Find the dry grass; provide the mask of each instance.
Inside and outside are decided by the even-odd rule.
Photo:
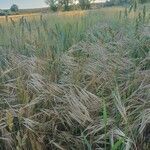
[[[15,15],[11,15],[6,18],[7,17],[5,16],[0,16],[0,21],[1,23],[6,21],[6,19],[9,21],[11,20],[16,21],[20,20],[22,17],[29,19],[27,20],[38,19],[41,15],[41,13],[29,13],[27,14]],[[73,11],[69,12],[59,12],[53,15],[59,16],[62,17],[60,16],[65,17],[77,17],[86,15],[86,11]],[[48,15],[52,15],[54,14],[50,14]]]
[[[23,22],[11,23],[0,26],[0,111],[0,149],[9,150],[13,149],[24,150],[30,149],[35,150],[104,150],[149,150],[150,144],[149,136],[150,134],[150,91],[150,60],[149,51],[150,45],[149,28],[147,20],[140,20],[140,18],[129,19],[122,16],[119,18],[116,14],[118,10],[111,14],[108,8],[108,14],[102,10],[102,12],[98,11],[87,12],[87,15],[77,16],[71,13],[63,13],[63,15],[54,16],[47,16],[38,20],[20,20]],[[68,20],[66,16],[72,16]]]
[[[86,13],[86,11],[72,11],[70,12],[58,12],[58,16],[64,16],[69,17],[80,16],[84,16]]]
[[[32,14],[27,14],[15,15],[11,15],[6,18],[6,16],[0,16],[0,21],[1,23],[6,21],[7,18],[9,22],[11,19],[15,21],[17,21],[21,19],[23,17],[28,18],[30,20],[34,18],[36,18],[40,16],[40,13],[30,13]]]

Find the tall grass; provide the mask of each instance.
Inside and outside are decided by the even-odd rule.
[[[97,150],[95,149],[114,150],[149,150],[150,144],[150,116],[150,76],[149,78],[150,60],[149,52],[150,46],[150,35],[148,15],[149,11],[141,10],[141,15],[136,15],[130,14],[122,9],[107,8],[105,9],[86,12],[84,15],[78,16],[61,15],[41,16],[35,19],[29,20],[23,17],[18,21],[11,20],[10,22],[0,24],[0,149],[7,150],[11,149],[24,150],[28,149],[35,150],[51,149],[54,150]]]

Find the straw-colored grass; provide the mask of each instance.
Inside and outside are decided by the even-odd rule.
[[[101,10],[83,12],[75,13],[71,12],[58,15],[45,15],[31,20],[24,17],[20,19],[0,24],[0,150],[84,150],[149,150],[150,146],[150,50],[150,31],[148,14],[147,10],[145,18],[143,13],[139,16],[130,17],[130,14],[126,14],[122,8],[122,13],[114,8],[106,8]]]
[[[10,21],[11,19],[15,21],[17,21],[23,17],[30,19],[30,20],[34,18],[38,18],[40,15],[40,13],[29,13],[31,14],[27,13],[29,14],[14,15],[6,16],[0,16],[0,23],[2,23],[6,21],[6,20]]]

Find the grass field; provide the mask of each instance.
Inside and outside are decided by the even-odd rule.
[[[69,16],[69,17],[73,16],[71,17],[76,16],[82,16],[86,14],[86,11],[72,11],[68,12],[60,12],[52,14],[51,12],[51,14],[45,13],[39,13],[41,12],[37,13],[39,12],[33,13],[24,13],[16,15],[2,16],[0,16],[0,21],[1,23],[5,23],[5,21],[9,21],[14,20],[12,21],[17,21],[23,17],[27,19],[28,21],[33,19],[37,19],[41,17],[42,16],[52,15],[57,16]]]
[[[128,13],[127,9],[119,7],[105,8],[98,10],[85,11],[39,15],[35,17],[28,17],[1,19],[0,24],[0,150],[150,150],[150,20],[149,3],[145,9],[142,5],[137,12]]]

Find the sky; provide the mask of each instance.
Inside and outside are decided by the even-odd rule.
[[[0,0],[0,9],[9,9],[10,8],[12,4],[17,4],[18,5],[20,9],[33,8],[38,8],[47,7],[46,3],[45,5],[45,0]],[[95,0],[98,1],[106,1],[104,0]]]
[[[13,4],[17,4],[18,5],[20,9],[31,8],[39,8],[48,6],[45,4],[45,0],[0,0],[0,9],[6,9],[11,8],[9,7]]]

